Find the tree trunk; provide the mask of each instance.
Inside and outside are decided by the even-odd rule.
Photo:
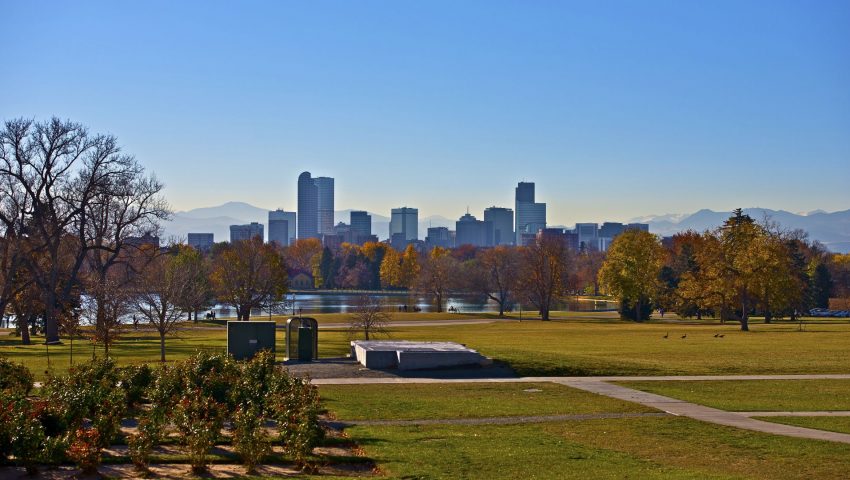
[[[52,344],[56,344],[60,343],[58,328],[58,324],[55,311],[55,305],[56,297],[55,293],[50,292],[46,295],[47,299],[45,303],[45,343]]]
[[[16,317],[17,325],[20,331],[23,345],[30,345],[31,341],[28,320],[25,315],[17,315]]]
[[[635,304],[635,317],[638,322],[642,321],[641,308],[641,303],[640,299],[638,299]]]
[[[166,357],[165,352],[166,352],[165,345],[165,334],[164,332],[160,332],[160,350],[161,356],[160,360],[161,362],[165,362],[166,361]]]
[[[437,303],[437,313],[442,313],[442,295],[441,293],[437,293],[436,295]]]
[[[364,327],[364,330],[365,340],[369,341],[369,329],[368,327]]]

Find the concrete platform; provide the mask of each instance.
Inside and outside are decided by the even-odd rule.
[[[351,341],[351,356],[364,366],[371,369],[384,369],[415,370],[446,368],[474,365],[489,365],[491,361],[476,351],[463,345],[451,342],[380,341]]]

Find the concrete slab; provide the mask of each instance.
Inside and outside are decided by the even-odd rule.
[[[383,340],[379,341],[351,341],[353,353],[358,362],[368,368],[381,369],[417,370],[488,364],[489,360],[478,352],[463,345],[452,342],[432,342],[392,341]]]

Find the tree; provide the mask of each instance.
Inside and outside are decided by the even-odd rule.
[[[577,287],[589,294],[596,296],[600,295],[600,288],[598,278],[598,273],[605,259],[605,253],[594,249],[584,249],[578,253],[576,258],[577,270],[576,274],[577,278]]]
[[[499,305],[499,316],[503,317],[506,309],[510,304],[511,298],[517,288],[520,268],[520,255],[517,249],[505,246],[498,246],[491,249],[482,250],[472,268],[477,271],[469,274],[478,290]]]
[[[400,276],[401,286],[408,289],[413,286],[418,276],[421,267],[419,263],[419,255],[414,246],[410,243],[406,248],[402,256],[400,267]]]
[[[26,236],[26,242],[18,243],[18,252],[28,275],[41,293],[46,343],[59,342],[58,318],[74,306],[74,294],[79,285],[84,265],[90,273],[110,268],[110,255],[121,255],[121,241],[134,233],[133,229],[151,221],[167,217],[168,210],[159,196],[161,185],[152,177],[145,177],[143,168],[130,156],[122,153],[115,137],[107,135],[91,135],[80,124],[54,119],[40,123],[22,119],[7,122],[0,135],[0,175],[5,206],[2,222],[11,238],[19,240]],[[101,271],[97,292],[114,291],[116,281]],[[6,208],[19,208],[17,214],[11,216]]]
[[[571,265],[570,252],[563,238],[551,236],[542,236],[529,246],[521,249],[521,264],[519,288],[524,298],[537,308],[543,321],[549,321],[550,312],[555,302],[565,293]]]
[[[291,245],[285,248],[284,252],[286,263],[289,268],[306,272],[312,272],[313,266],[313,260],[315,256],[321,254],[323,249],[320,240],[313,238],[298,239]]]
[[[387,311],[386,306],[382,299],[365,295],[358,298],[350,315],[349,328],[349,332],[352,337],[362,332],[366,341],[370,339],[370,335],[381,334],[389,335],[388,324],[391,319],[391,315]]]
[[[458,269],[458,262],[449,253],[448,249],[440,247],[435,247],[425,259],[420,268],[418,274],[415,284],[418,289],[433,297],[437,306],[437,312],[442,312],[444,300],[448,292],[457,283]]]
[[[830,299],[834,285],[830,271],[826,264],[822,263],[817,263],[812,270],[811,277],[812,293],[811,297],[813,306],[817,308],[828,308]]]
[[[196,295],[192,291],[198,287],[198,283],[195,277],[196,273],[184,267],[186,263],[186,258],[192,253],[184,252],[190,250],[197,253],[193,248],[179,245],[172,247],[171,251],[165,254],[156,254],[138,280],[133,301],[133,305],[149,324],[153,326],[160,338],[160,362],[166,362],[166,336],[173,333],[182,316],[181,302]]]
[[[179,291],[179,296],[176,300],[178,305],[183,312],[187,312],[190,320],[198,321],[197,312],[204,309],[215,300],[209,278],[209,266],[201,252],[193,248],[183,245],[175,247],[177,251],[173,261],[174,267],[182,271],[186,278],[187,286]]]
[[[252,310],[279,303],[287,291],[288,279],[283,257],[273,245],[264,244],[258,237],[249,240],[237,241],[220,249],[213,258],[210,280],[218,299],[235,307],[239,320],[248,321]]]
[[[380,266],[380,283],[383,288],[402,288],[403,285],[401,269],[402,256],[399,252],[391,247],[388,247],[384,252]]]
[[[610,245],[606,258],[599,273],[599,280],[604,290],[620,299],[624,306],[633,310],[635,320],[640,321],[648,319],[645,308],[651,304],[659,289],[659,276],[663,265],[665,253],[657,237],[645,231],[629,230],[617,236]],[[621,315],[628,316],[626,312],[621,311]]]

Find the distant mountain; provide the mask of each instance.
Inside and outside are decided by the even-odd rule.
[[[254,221],[254,222],[267,221],[269,210],[251,205],[243,202],[228,202],[218,206],[198,208],[182,212],[176,212],[175,216],[179,216],[184,218],[203,219],[221,217],[229,217],[239,219]]]
[[[850,252],[850,210],[829,213],[819,210],[803,215],[781,210],[774,210],[759,208],[748,208],[743,211],[758,222],[765,220],[778,223],[783,229],[801,229],[808,232],[810,239],[819,241],[833,251],[845,253]],[[681,231],[694,230],[699,232],[718,227],[730,216],[732,212],[720,212],[704,209],[691,214],[670,214],[635,218],[629,221],[645,223],[649,224],[651,232],[664,236],[669,236]]]

